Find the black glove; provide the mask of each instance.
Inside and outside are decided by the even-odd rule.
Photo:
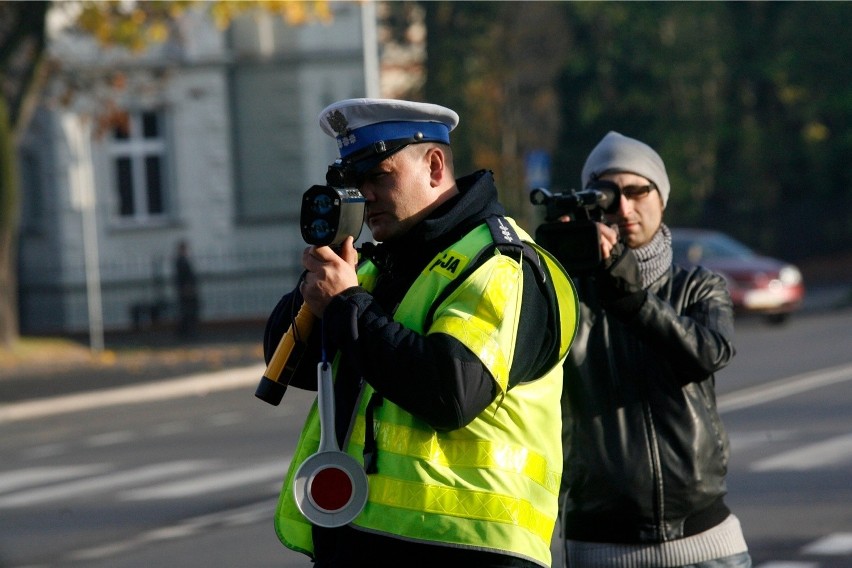
[[[623,318],[628,318],[638,312],[645,300],[645,290],[642,288],[638,262],[631,249],[627,248],[620,242],[615,245],[610,256],[595,273],[595,280],[600,302],[603,307]]]

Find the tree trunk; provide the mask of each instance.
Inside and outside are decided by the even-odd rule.
[[[17,290],[16,267],[16,239],[19,213],[18,200],[19,192],[16,170],[15,149],[5,100],[0,97],[0,348],[10,348],[18,338]]]
[[[4,90],[0,95],[0,349],[9,349],[19,338],[17,270],[17,242],[20,213],[20,183],[17,173],[17,138],[25,131],[41,85],[40,80],[44,79],[40,63],[45,46],[45,20],[51,2],[0,2],[0,15],[9,25],[0,30],[0,77],[3,81]]]

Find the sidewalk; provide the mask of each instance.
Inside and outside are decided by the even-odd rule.
[[[179,340],[171,330],[166,329],[106,334],[104,351],[96,354],[89,349],[87,338],[62,339],[48,338],[22,338],[25,348],[18,350],[17,356],[4,355],[0,351],[0,404],[127,385],[137,383],[264,363],[262,347],[263,323],[202,328],[195,338]]]

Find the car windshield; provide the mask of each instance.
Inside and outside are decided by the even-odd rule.
[[[750,258],[754,256],[753,251],[744,245],[724,235],[714,233],[697,236],[687,235],[681,235],[673,232],[673,253],[677,262],[695,264],[712,259],[731,258]]]

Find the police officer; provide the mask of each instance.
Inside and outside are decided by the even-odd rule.
[[[366,505],[352,522],[342,527],[312,526],[299,511],[293,489],[294,473],[318,447],[316,413],[310,414],[280,497],[275,519],[278,535],[286,546],[309,555],[317,566],[439,566],[444,562],[476,567],[551,566],[550,541],[557,515],[557,497],[562,465],[559,423],[562,364],[576,330],[576,296],[569,278],[557,263],[513,222],[499,203],[492,174],[485,170],[455,179],[449,134],[459,122],[456,112],[438,105],[386,99],[349,99],[329,105],[318,117],[323,131],[337,140],[340,153],[339,167],[366,199],[366,223],[378,244],[356,250],[350,236],[339,249],[310,245],[302,257],[305,272],[298,287],[283,297],[269,318],[264,341],[267,363],[302,302],[322,321],[315,327],[291,385],[316,389],[316,361],[324,354],[333,361],[337,443],[367,469],[369,487]]]

